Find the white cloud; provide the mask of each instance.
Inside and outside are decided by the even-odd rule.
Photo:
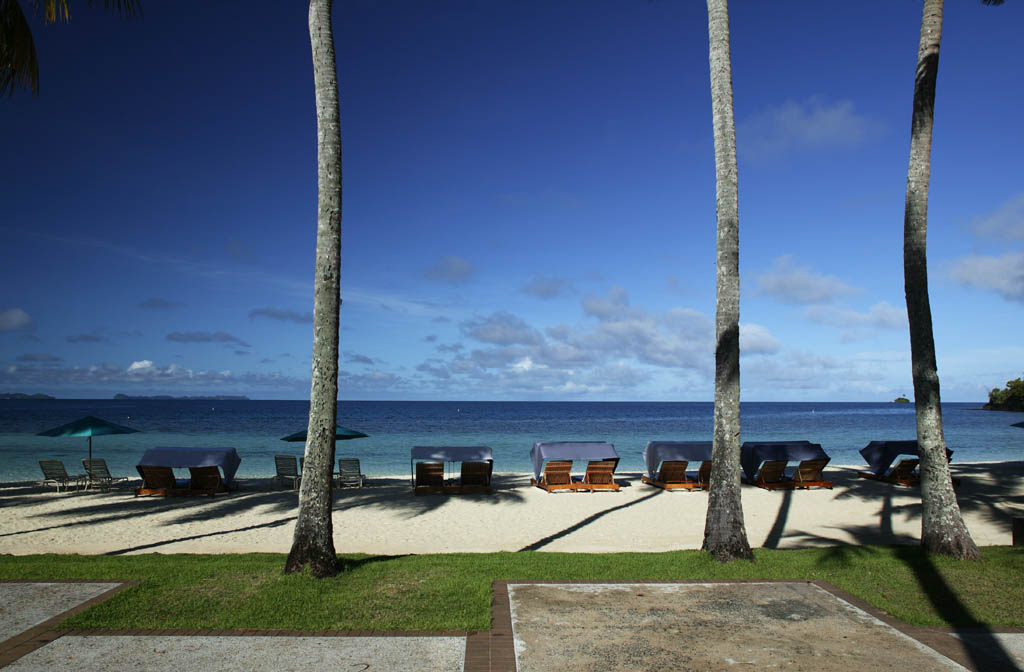
[[[475,268],[472,263],[462,257],[454,256],[442,256],[433,265],[425,269],[422,274],[426,279],[453,284],[459,284],[466,281],[475,274]]]
[[[781,348],[781,344],[764,326],[752,323],[740,323],[740,351],[742,355],[763,354],[776,354]]]
[[[569,288],[569,283],[566,279],[553,276],[541,275],[535,275],[527,284],[522,287],[522,291],[527,294],[538,298],[547,299],[553,298]]]
[[[847,341],[858,340],[869,335],[865,330],[876,329],[887,329],[904,330],[908,328],[906,312],[883,301],[870,307],[866,313],[861,313],[851,309],[839,308],[827,306],[812,306],[806,310],[805,315],[810,321],[836,327],[841,330],[843,340]]]
[[[1004,240],[1024,240],[1024,192],[1006,202],[993,212],[973,219],[970,225],[972,230],[979,236]]]
[[[757,277],[758,294],[770,296],[784,302],[802,304],[815,304],[828,303],[840,297],[858,293],[860,290],[845,283],[835,276],[817,273],[807,266],[796,265],[793,255],[783,255],[773,260],[771,269]]]
[[[540,345],[544,339],[540,332],[526,324],[521,318],[500,310],[485,318],[467,320],[460,325],[463,334],[481,342],[499,345]]]
[[[997,256],[975,255],[961,259],[953,268],[952,275],[961,284],[971,288],[997,292],[1008,300],[1024,302],[1024,253],[1016,252]]]
[[[33,320],[25,311],[20,308],[12,308],[4,311],[0,311],[0,332],[5,332],[23,330],[32,326]]]
[[[882,127],[881,123],[866,116],[857,113],[853,101],[845,100],[828,103],[819,97],[812,97],[802,102],[788,100],[777,106],[767,107],[756,114],[740,122],[737,126],[737,143],[742,154],[760,157],[781,154],[793,149],[814,149],[853,148],[880,134]]]

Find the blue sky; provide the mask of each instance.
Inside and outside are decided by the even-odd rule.
[[[341,399],[710,400],[713,394],[715,187],[704,3],[680,0],[338,2],[334,22],[341,92],[343,160]],[[75,3],[70,25],[32,23],[42,72],[39,98],[20,92],[0,103],[5,131],[0,218],[0,390],[102,398],[126,394],[243,394],[255,398],[308,398],[316,204],[315,131],[311,64],[304,2],[214,2],[189,5],[148,0],[140,22]],[[740,165],[741,381],[745,400],[886,400],[913,393],[902,276],[902,225],[914,70],[920,25],[920,1],[735,3],[731,8],[733,83]],[[929,224],[930,288],[943,399],[978,401],[1024,369],[1024,185],[1019,40],[1024,4],[987,7],[974,0],[948,1],[937,91]]]

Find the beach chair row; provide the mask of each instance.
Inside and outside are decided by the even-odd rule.
[[[59,493],[62,487],[66,490],[73,489],[108,489],[115,484],[127,481],[127,477],[112,477],[104,459],[83,459],[82,462],[85,473],[81,474],[69,475],[62,460],[40,460],[39,464],[43,475],[40,485],[53,485]]]
[[[304,458],[297,458],[293,455],[275,455],[275,482],[283,486],[289,486],[293,489],[297,489],[301,482],[301,470],[304,466]],[[362,488],[365,477],[361,472],[360,462],[358,458],[338,458],[338,471],[333,474],[335,487],[347,487]]]

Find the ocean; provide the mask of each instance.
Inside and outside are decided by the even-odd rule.
[[[436,402],[344,401],[339,404],[339,424],[369,434],[369,438],[338,442],[336,455],[358,457],[367,476],[408,475],[410,448],[415,445],[487,445],[493,449],[496,472],[530,472],[529,451],[535,441],[588,440],[612,442],[621,457],[619,471],[642,471],[641,453],[648,440],[712,440],[712,402]],[[61,459],[72,473],[81,473],[81,459],[87,456],[87,439],[78,437],[42,438],[35,433],[91,414],[141,431],[134,434],[93,437],[93,456],[104,458],[114,475],[138,476],[134,466],[145,450],[154,447],[235,447],[242,459],[239,478],[273,476],[275,454],[302,455],[304,444],[283,442],[280,438],[307,427],[308,401],[189,400],[0,400],[0,483],[40,479],[39,459]],[[914,405],[886,403],[743,402],[741,406],[741,428],[743,441],[806,440],[821,444],[836,466],[865,464],[857,451],[872,440],[915,439]],[[1024,431],[1010,424],[1024,420],[1024,413],[982,412],[980,403],[943,403],[944,431],[954,462],[1024,460]]]

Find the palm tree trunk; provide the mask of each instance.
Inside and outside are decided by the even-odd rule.
[[[934,103],[942,25],[943,0],[925,0],[914,90],[911,142],[906,195],[904,233],[904,260],[905,290],[909,322],[918,443],[921,463],[922,525],[922,545],[930,552],[966,559],[981,559],[981,555],[964,524],[951,482],[942,425],[939,384],[928,291],[926,245],[931,140],[934,116]]]
[[[299,495],[299,508],[292,546],[285,567],[285,572],[296,572],[307,566],[315,577],[335,576],[340,568],[333,541],[332,504],[332,472],[335,449],[335,430],[337,417],[341,242],[341,147],[339,95],[331,18],[332,0],[310,0],[309,25],[314,75],[318,141],[318,212],[314,296],[314,335],[310,408],[304,466]]]
[[[716,270],[716,330],[713,459],[703,548],[723,563],[738,558],[753,559],[746,535],[740,491],[740,446],[738,201],[737,162],[733,112],[728,9],[728,0],[707,0],[710,44],[709,54],[716,174],[717,247]]]

